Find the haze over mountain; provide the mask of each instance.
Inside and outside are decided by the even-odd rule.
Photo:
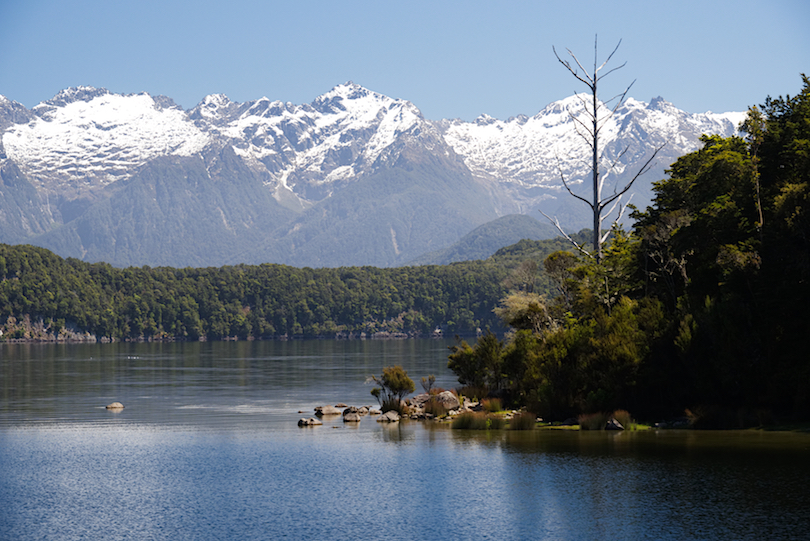
[[[414,103],[381,95],[350,82],[337,86],[309,104],[297,105],[263,98],[245,103],[231,102],[225,95],[211,95],[186,112],[169,98],[145,94],[120,95],[92,87],[71,88],[30,109],[0,95],[0,242],[41,245],[63,256],[127,265],[216,266],[224,264],[273,262],[300,266],[399,265],[448,247],[480,225],[509,214],[529,214],[539,209],[558,218],[569,231],[589,226],[587,207],[561,190],[560,174],[581,189],[588,172],[588,149],[576,133],[570,116],[580,114],[580,100],[574,96],[548,105],[536,115],[499,120],[483,116],[472,122],[425,119]],[[701,133],[734,134],[743,113],[689,114],[657,97],[649,103],[628,99],[602,131],[608,160],[628,148],[607,178],[606,189],[626,183],[654,148],[667,141],[652,170],[635,184],[632,202],[643,207],[649,202],[650,186],[677,157],[696,148]]]

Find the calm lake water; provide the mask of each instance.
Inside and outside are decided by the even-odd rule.
[[[435,373],[438,386],[455,387],[453,375],[446,369],[447,342],[432,340],[72,345],[0,345],[0,540],[57,539],[674,539],[806,539],[810,537],[810,435],[789,433],[660,431],[625,433],[577,433],[552,431],[469,433],[431,424],[404,422],[388,427],[367,417],[356,428],[328,418],[322,427],[299,428],[296,421],[324,403],[373,404],[365,378],[392,364],[402,364],[414,380]],[[127,407],[117,414],[103,407],[116,400]]]

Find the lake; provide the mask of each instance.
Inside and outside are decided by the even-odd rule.
[[[435,373],[438,387],[455,388],[455,378],[446,368],[448,340],[85,344],[81,345],[0,344],[0,540],[57,539],[629,539],[797,539],[810,537],[810,434],[751,431],[655,431],[616,433],[546,431],[475,433],[412,420],[387,426],[367,417],[355,427],[327,417],[323,426],[298,428],[297,419],[311,416],[314,406],[342,402],[352,405],[374,405],[365,377],[400,363],[414,380]],[[103,407],[118,400],[127,407],[118,413]]]

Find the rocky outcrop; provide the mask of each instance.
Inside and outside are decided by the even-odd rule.
[[[377,420],[377,422],[398,422],[400,419],[400,415],[396,411],[392,410],[381,415]]]

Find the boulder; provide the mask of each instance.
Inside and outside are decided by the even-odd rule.
[[[623,425],[613,418],[609,419],[606,424],[604,429],[607,430],[617,431],[624,430],[624,429]]]
[[[381,413],[382,412],[378,409],[374,408],[369,408],[368,413],[370,415],[380,415]]]
[[[122,403],[118,402],[114,402],[106,406],[106,409],[111,410],[117,410],[124,409],[124,405]]]
[[[298,425],[299,427],[306,426],[318,426],[324,424],[319,420],[313,417],[308,418],[310,419],[302,418],[298,421]]]
[[[336,408],[346,408],[347,406],[347,404],[343,403],[339,403],[334,406]]]
[[[319,416],[336,415],[341,415],[342,411],[330,405],[320,406],[315,408],[315,414]]]
[[[363,407],[358,408],[357,413],[359,413],[361,415],[368,415],[369,413],[369,407],[365,406],[361,406]]]
[[[401,419],[397,411],[391,410],[381,415],[377,420],[377,422],[397,422]]]
[[[458,399],[451,391],[444,391],[434,396],[436,396],[437,401],[443,405],[445,409],[449,411],[457,409],[461,406]]]
[[[359,408],[352,406],[350,407],[346,407],[346,409],[344,409],[342,413],[344,417],[349,414],[354,413],[359,413]]]
[[[410,399],[411,403],[415,406],[420,407],[424,407],[424,404],[430,399],[430,395],[427,393],[422,393],[417,395],[416,395]]]
[[[361,420],[361,416],[359,413],[355,412],[351,412],[343,415],[343,419],[344,423],[349,422],[360,422]]]

